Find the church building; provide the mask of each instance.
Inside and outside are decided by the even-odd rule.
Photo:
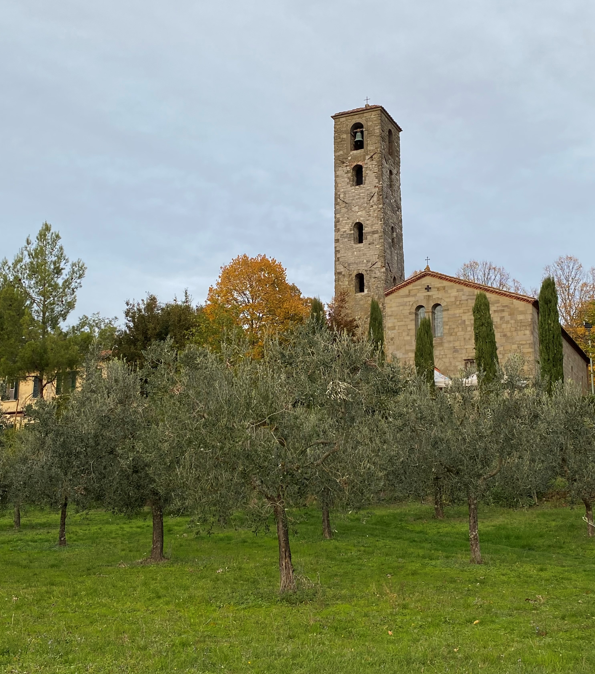
[[[405,364],[414,364],[416,329],[425,315],[431,319],[434,336],[435,365],[442,377],[455,377],[474,370],[473,306],[477,292],[486,292],[490,303],[500,362],[504,363],[510,355],[519,354],[523,357],[529,377],[539,372],[538,302],[535,298],[475,283],[426,269],[405,280],[400,177],[400,127],[381,105],[366,105],[365,107],[334,114],[335,228],[335,296],[342,294],[346,297],[348,310],[363,328],[368,323],[370,300],[375,298],[383,309],[386,354]],[[563,329],[564,379],[576,381],[585,391],[588,385],[588,357]]]

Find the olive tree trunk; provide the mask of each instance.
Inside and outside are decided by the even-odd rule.
[[[434,496],[434,503],[435,519],[444,519],[444,512],[443,491],[442,482],[440,477],[437,476],[433,478]]]
[[[283,501],[274,501],[273,506],[277,529],[279,553],[280,592],[295,591],[296,587],[290,549],[289,532],[285,507]]]
[[[66,523],[67,511],[68,499],[65,495],[60,509],[60,516],[59,537],[58,546],[62,547],[67,545],[66,536]]]
[[[159,562],[164,561],[164,538],[163,515],[163,509],[160,500],[151,501],[152,519],[152,545],[150,559],[155,562]]]
[[[21,527],[21,516],[20,505],[17,501],[14,505],[13,521],[15,530],[19,531]]]
[[[588,529],[588,537],[595,537],[595,525],[593,517],[593,506],[592,501],[589,500],[585,498],[583,500],[586,510],[586,517]]]
[[[325,539],[332,539],[333,535],[331,527],[330,516],[330,511],[328,505],[323,505],[322,510],[322,515],[323,535]]]
[[[480,548],[478,525],[478,508],[477,497],[469,491],[468,498],[469,522],[469,537],[471,556],[470,562],[474,564],[482,564],[482,560]]]
[[[330,519],[330,505],[329,507],[330,500],[328,490],[325,490],[322,497],[322,517],[323,537],[326,539],[332,539],[333,536]]]

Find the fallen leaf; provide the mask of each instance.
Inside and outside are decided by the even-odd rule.
[[[388,635],[392,636],[393,634],[393,632],[389,630],[388,633]]]
[[[477,620],[473,622],[474,625],[478,624],[480,621],[481,620]]]

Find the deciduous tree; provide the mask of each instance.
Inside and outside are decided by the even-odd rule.
[[[462,265],[456,273],[457,277],[484,285],[509,291],[527,295],[527,292],[519,281],[511,277],[510,273],[503,268],[488,261],[482,261],[472,260]]]
[[[303,297],[296,285],[287,282],[286,271],[280,263],[263,255],[251,258],[245,254],[234,259],[229,265],[222,267],[220,275],[215,285],[209,289],[205,311],[207,318],[214,320],[223,313],[232,317],[235,324],[244,331],[253,354],[257,355],[261,353],[266,336],[284,333],[298,323],[303,322],[308,315],[310,307],[309,301]]]
[[[329,304],[328,319],[330,329],[336,332],[340,333],[344,332],[354,338],[357,334],[359,329],[358,321],[350,314],[348,307],[348,295],[346,291],[339,291]]]
[[[131,363],[143,364],[144,360],[143,353],[152,343],[158,341],[162,342],[169,338],[178,350],[182,350],[191,339],[194,331],[197,327],[202,308],[193,306],[191,297],[185,292],[182,302],[175,299],[171,302],[161,303],[154,294],[148,294],[146,298],[138,302],[127,301],[124,313],[125,319],[125,327],[119,331],[115,339],[115,354]]]

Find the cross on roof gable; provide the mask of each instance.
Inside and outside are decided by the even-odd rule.
[[[484,292],[499,295],[527,303],[538,305],[535,298],[521,294],[485,285],[440,273],[432,270],[424,270],[410,277],[401,283],[384,292],[386,297],[408,286],[417,281],[427,277],[453,283]]]

